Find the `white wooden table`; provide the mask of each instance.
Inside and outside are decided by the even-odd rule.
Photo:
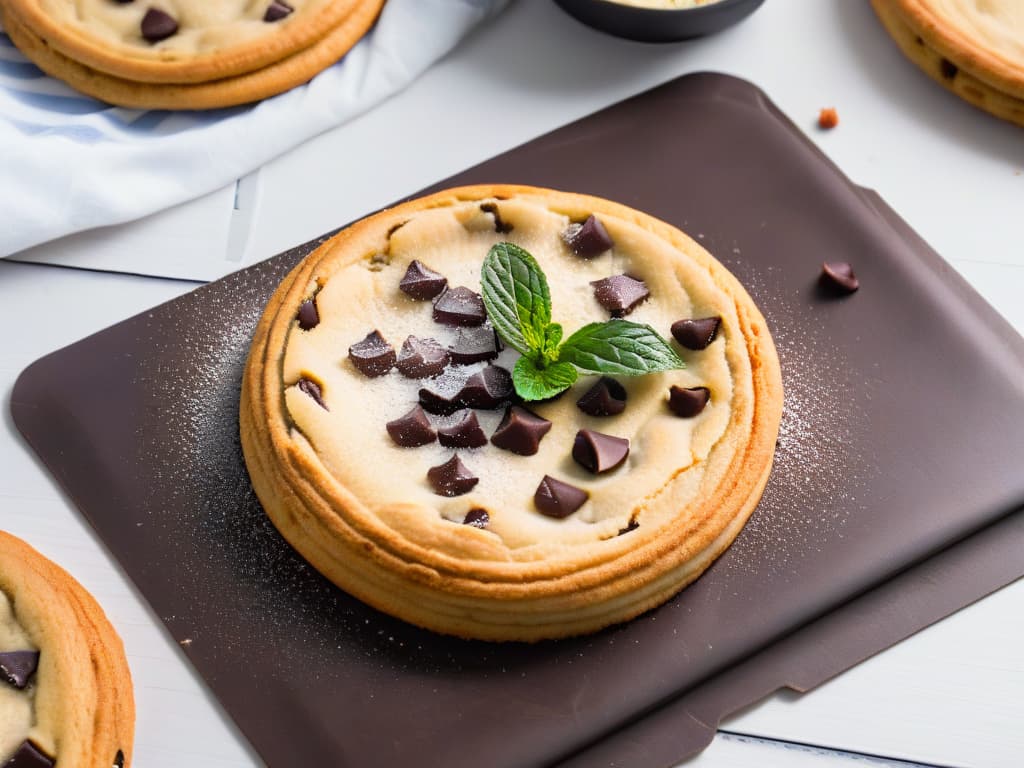
[[[772,0],[743,24],[715,37],[680,45],[650,46],[610,38],[581,26],[546,0],[520,0],[404,92],[365,116],[304,145],[243,180],[240,211],[232,210],[233,188],[124,227],[73,237],[33,249],[22,258],[85,267],[73,270],[41,265],[0,262],[0,388],[6,403],[17,374],[37,357],[191,289],[200,281],[262,259],[607,104],[687,72],[715,69],[756,82],[854,181],[876,190],[1019,330],[1024,333],[1024,258],[1020,221],[1024,210],[1024,132],[977,112],[947,94],[904,61],[880,30],[866,3],[849,0]],[[726,721],[712,746],[689,764],[701,768],[748,766],[832,767],[866,765],[1013,767],[1024,765],[1024,581],[1010,586],[803,696],[781,693]],[[0,437],[0,527],[22,537],[74,573],[101,602],[125,639],[136,685],[138,712],[136,764],[141,768],[240,767],[260,764],[113,561],[18,436],[5,406]],[[826,134],[813,127],[819,109],[835,105],[842,124]],[[192,278],[192,282],[101,272],[95,268]]]

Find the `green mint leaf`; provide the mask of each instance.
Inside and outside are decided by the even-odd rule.
[[[648,325],[619,319],[613,319],[606,322],[588,324],[571,335],[561,346],[558,358],[560,362],[571,363],[584,371],[632,376],[682,368],[686,365],[666,340]]]
[[[554,396],[573,385],[578,377],[578,371],[569,363],[557,362],[540,369],[531,358],[524,356],[517,360],[512,373],[513,382],[517,393],[526,401],[543,400]]]
[[[547,364],[558,361],[559,347],[563,334],[563,329],[561,325],[557,323],[551,323],[546,327],[543,345],[541,349],[541,356],[543,361]]]
[[[543,353],[551,316],[551,300],[546,277],[534,258],[525,250],[511,243],[499,243],[491,248],[484,260],[481,272],[482,297],[488,315],[497,332],[506,343],[524,355],[535,356]]]

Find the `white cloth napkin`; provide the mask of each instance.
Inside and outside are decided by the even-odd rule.
[[[73,232],[129,221],[222,188],[292,147],[363,112],[407,85],[457,44],[475,25],[498,11],[507,0],[388,0],[375,27],[340,61],[303,86],[254,105],[202,113],[134,110],[112,107],[82,95],[40,71],[24,57],[0,31],[0,257]]]

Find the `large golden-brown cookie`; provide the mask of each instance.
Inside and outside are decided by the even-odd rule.
[[[253,485],[268,514],[286,539],[321,572],[348,592],[381,610],[437,632],[490,640],[534,640],[586,633],[630,618],[663,602],[699,575],[733,540],[757,504],[771,467],[782,404],[781,374],[764,318],[736,279],[690,237],[661,221],[616,203],[583,195],[519,186],[478,186],[441,192],[376,214],[342,231],[297,266],[271,298],[253,340],[241,392],[241,438]],[[565,339],[585,326],[602,330],[614,315],[656,331],[687,366],[641,376],[580,374],[574,386],[552,401],[521,402],[509,379],[520,355],[512,346],[499,347],[479,298],[482,264],[491,247],[507,241],[531,253],[548,279],[552,319],[562,325]],[[628,369],[631,354],[649,354],[625,343],[618,359]]]
[[[964,100],[1000,118],[1024,126],[1024,5],[1016,0],[988,0],[984,3],[967,0],[872,0],[872,4],[881,22],[906,56],[931,77]]]
[[[86,94],[119,106],[149,109],[210,109],[247,103],[275,95],[303,83],[343,57],[367,32],[378,16],[384,0],[294,3],[295,10],[270,22],[263,21],[254,4],[179,3],[182,9],[175,12],[182,23],[174,34],[154,43],[118,29],[106,16],[122,14],[137,14],[146,3],[119,4],[109,0],[90,2],[82,18],[107,20],[107,25],[92,24],[84,30],[57,21],[70,3],[2,0],[3,26],[17,47],[42,70]],[[124,16],[134,25],[142,24],[133,16]],[[187,26],[187,20],[195,18],[195,26]],[[117,14],[108,6],[118,6]]]
[[[131,765],[134,726],[134,702],[132,684],[121,641],[96,601],[70,575],[20,540],[0,530],[0,765],[33,768],[55,764],[62,768],[117,768]]]

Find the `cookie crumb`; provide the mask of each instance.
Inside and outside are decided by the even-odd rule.
[[[822,108],[819,113],[818,122],[818,127],[823,130],[829,130],[834,128],[839,124],[839,120],[837,110],[832,107],[827,108]]]

